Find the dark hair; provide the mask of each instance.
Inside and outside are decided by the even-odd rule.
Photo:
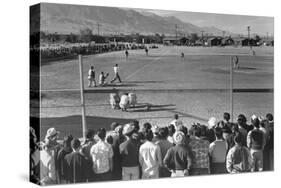
[[[103,70],[101,73],[102,74],[104,74]]]
[[[179,131],[183,132],[185,136],[188,134],[188,130],[185,126],[181,125],[180,125],[178,129],[178,131]]]
[[[207,136],[208,129],[207,126],[204,125],[200,125],[200,135],[203,136]]]
[[[234,142],[238,143],[236,144],[241,144],[242,142],[242,137],[240,133],[238,132],[237,132],[234,137]]]
[[[66,148],[71,148],[71,141],[73,140],[73,136],[71,134],[69,135],[64,137],[63,142],[63,147]]]
[[[144,132],[144,138],[149,141],[151,141],[153,138],[153,132],[150,130],[148,130]]]
[[[224,112],[223,117],[226,121],[229,121],[230,119],[230,114],[228,112]]]
[[[79,139],[75,138],[71,141],[71,147],[74,149],[78,149],[81,145],[81,143]]]
[[[174,119],[178,119],[179,118],[178,114],[174,114]]]
[[[215,130],[215,136],[219,139],[221,139],[223,135],[223,133],[222,128],[218,127],[216,127]]]
[[[231,129],[233,133],[234,132],[238,132],[239,129],[238,124],[233,124]]]
[[[120,125],[116,122],[113,122],[110,126],[111,130],[115,130],[116,127]]]
[[[88,129],[86,132],[86,138],[88,139],[92,139],[93,138],[95,133],[93,129]]]
[[[163,127],[159,128],[159,138],[162,139],[166,139],[168,135],[169,132],[168,127]]]
[[[132,124],[134,127],[134,131],[137,132],[138,132],[140,128],[139,125],[139,121],[135,120],[134,121],[133,119]]]
[[[93,66],[89,67],[92,69],[95,67]]]
[[[260,125],[260,126],[264,128],[266,124],[267,120],[261,120]]]
[[[118,64],[115,64],[115,66],[118,66]]]
[[[168,126],[168,134],[169,136],[173,136],[174,132],[175,134],[175,129],[174,124],[173,126],[172,124]]]
[[[192,125],[192,127],[191,127],[189,132],[190,134],[191,135],[199,137],[201,136],[201,130],[202,128],[198,125]]]
[[[269,114],[266,114],[266,119],[269,121],[273,121],[273,115],[271,113],[267,113]]]
[[[112,145],[113,143],[113,137],[111,135],[107,137],[106,140],[108,144]]]
[[[261,127],[259,126],[260,122],[258,118],[255,118],[251,120],[252,125],[257,128]]]
[[[98,137],[102,140],[104,140],[105,136],[106,136],[106,132],[105,128],[100,128],[97,133]]]
[[[144,131],[145,130],[151,130],[152,126],[150,123],[147,122],[143,124]]]
[[[245,115],[243,114],[239,114],[238,116],[238,120],[240,118],[242,122],[242,123],[246,123],[247,121],[247,119]]]

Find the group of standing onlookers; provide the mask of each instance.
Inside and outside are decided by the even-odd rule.
[[[124,180],[145,179],[167,177],[175,177],[212,174],[233,173],[273,170],[273,156],[274,126],[272,114],[267,114],[265,118],[254,116],[251,117],[251,124],[248,125],[246,117],[242,114],[238,116],[237,123],[230,122],[230,115],[224,112],[224,120],[217,122],[215,118],[210,118],[207,125],[193,123],[188,129],[179,118],[177,114],[171,122],[165,127],[160,127],[146,123],[140,128],[138,120],[124,125],[120,125],[115,122],[111,124],[109,132],[102,128],[96,131],[88,130],[86,138],[82,143],[79,139],[74,138],[70,135],[65,137],[62,143],[57,142],[59,133],[55,128],[49,128],[43,142],[38,146],[36,134],[32,128],[30,134],[31,154],[31,177],[33,181],[43,185],[54,184],[117,180]]]

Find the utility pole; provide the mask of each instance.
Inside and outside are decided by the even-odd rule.
[[[175,29],[176,39],[176,45],[177,43],[177,31],[178,27],[176,23],[175,25]]]
[[[86,122],[86,112],[85,105],[84,88],[84,84],[83,67],[83,62],[82,55],[79,55],[78,57],[79,61],[79,65],[80,81],[80,87],[81,103],[82,119],[82,130],[84,141],[86,138],[87,125]]]
[[[97,24],[97,31],[99,36],[100,34],[99,35],[100,32],[100,27],[101,25],[98,21]]]
[[[251,50],[252,48],[252,47],[250,43],[250,26],[247,26],[248,36],[248,44],[250,47]]]
[[[203,42],[204,31],[201,31],[201,35],[202,45],[203,47],[204,40]]]

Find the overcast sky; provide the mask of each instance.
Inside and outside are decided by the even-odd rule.
[[[267,36],[267,31],[269,36],[274,35],[274,21],[273,17],[250,16],[235,15],[219,14],[202,13],[188,12],[177,11],[149,10],[145,10],[156,14],[162,16],[174,16],[185,22],[191,23],[201,27],[204,26],[214,26],[220,29],[232,32],[232,33],[247,34],[247,26],[251,26],[251,33],[255,33],[263,36]]]

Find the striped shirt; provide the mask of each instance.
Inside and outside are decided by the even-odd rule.
[[[194,159],[193,162],[192,168],[208,168],[208,170],[210,165],[209,158],[209,145],[210,145],[209,141],[205,140],[203,140],[197,137],[193,137],[190,142],[189,144],[190,148],[192,151]]]

